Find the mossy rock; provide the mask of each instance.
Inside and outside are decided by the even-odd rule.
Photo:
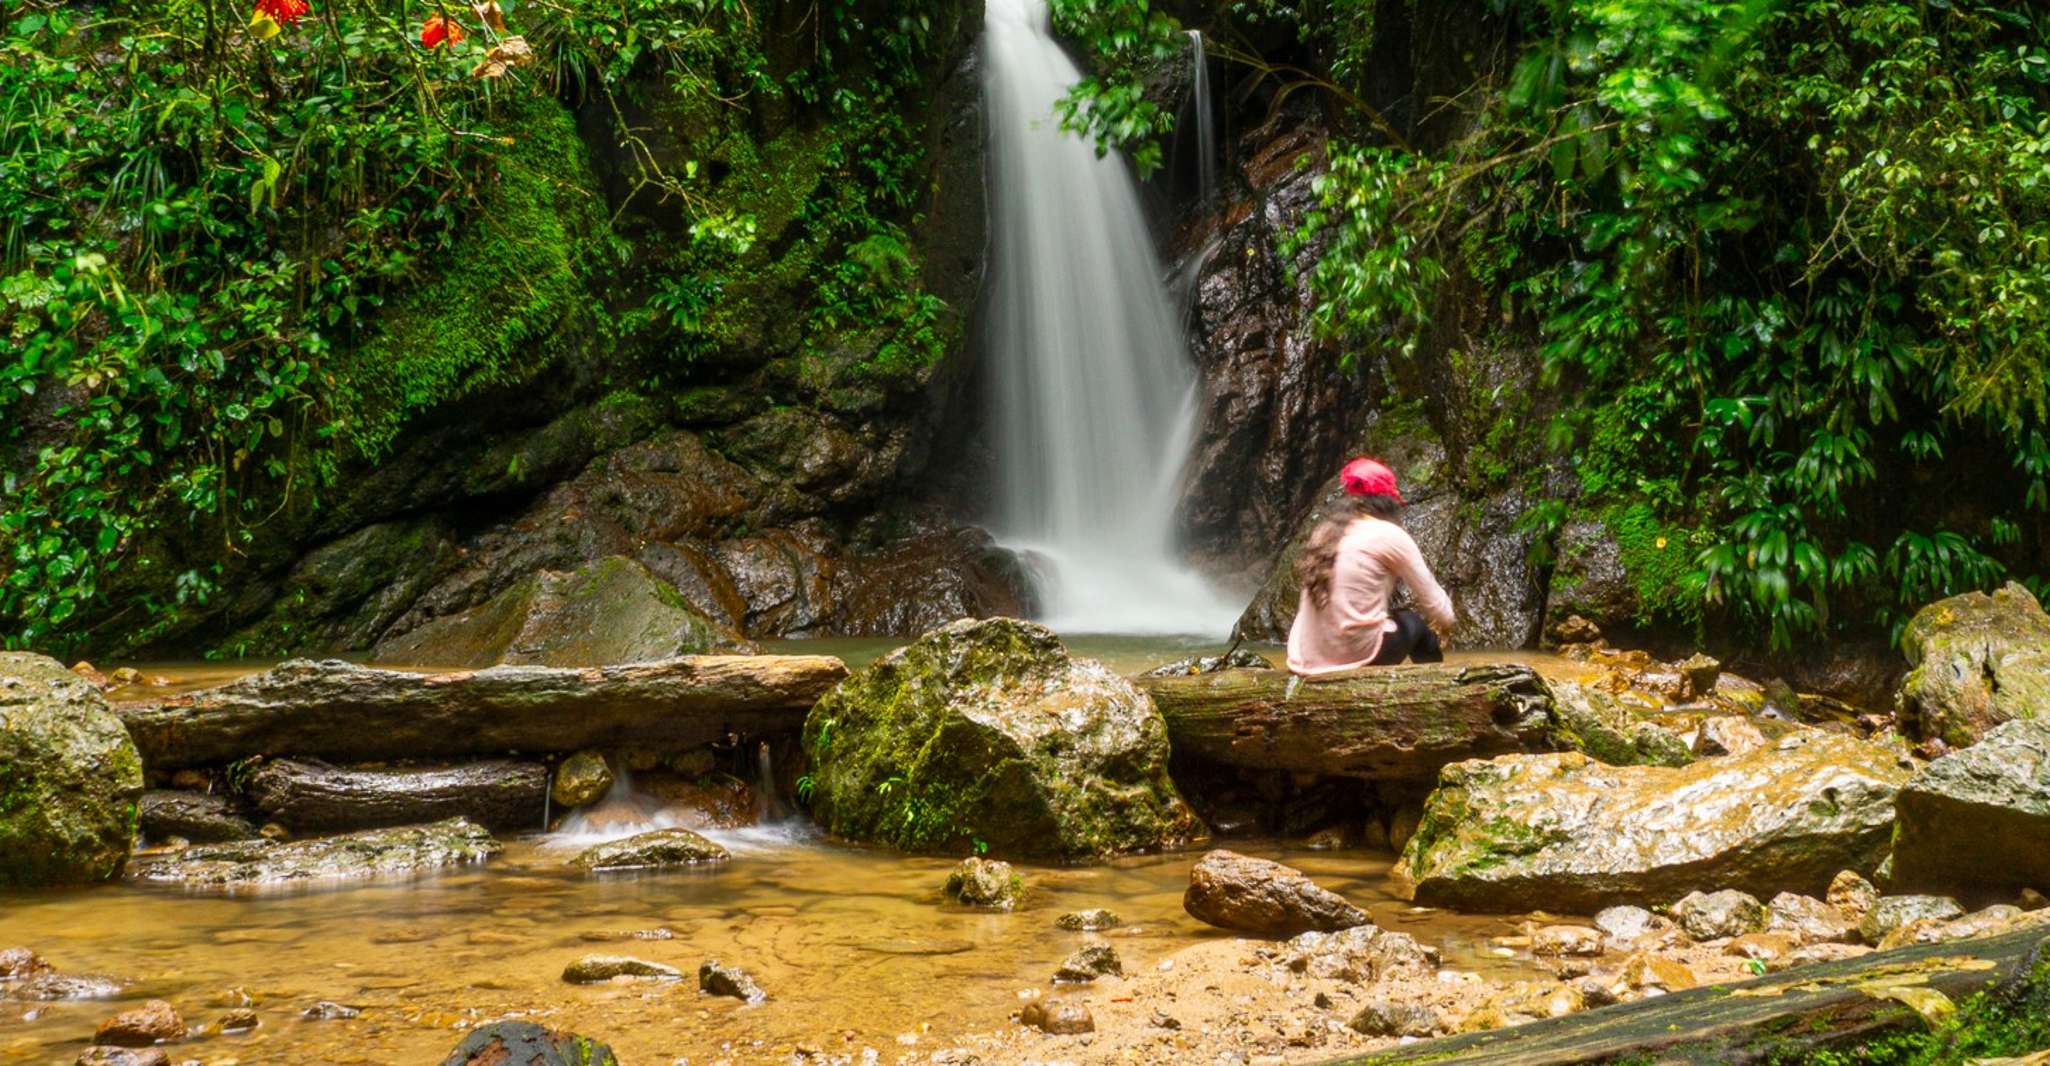
[[[85,883],[113,878],[124,866],[137,831],[139,802],[144,786],[141,758],[122,722],[109,710],[98,690],[54,660],[28,653],[0,652],[0,889]]]
[[[1902,683],[1898,702],[1900,728],[1910,735],[1960,748],[1975,744],[2001,722],[2050,716],[2050,617],[2025,587],[2012,582],[1991,594],[1975,592],[1940,600],[1917,613],[1903,632],[1902,648],[1912,669]]]
[[[1596,687],[1567,681],[1551,681],[1552,700],[1550,737],[1561,748],[1579,751],[1605,764],[1619,766],[1649,765],[1675,767],[1694,762],[1694,755],[1686,738],[1652,721],[1647,720],[1611,694]]]
[[[843,838],[925,852],[960,850],[979,844],[1006,855],[1081,858],[1180,845],[1203,835],[1202,825],[1179,796],[1167,771],[1169,748],[1165,723],[1146,696],[1098,662],[1072,659],[1054,633],[1041,625],[1009,619],[961,620],[935,630],[848,678],[814,707],[805,723],[804,747],[813,769],[812,812],[827,830]]]

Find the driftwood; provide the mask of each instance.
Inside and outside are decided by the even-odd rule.
[[[2050,959],[2050,936],[2039,928],[1989,938],[1918,946],[1809,966],[1724,987],[1701,988],[1520,1026],[1422,1042],[1387,1052],[1343,1060],[1356,1066],[1428,1062],[1438,1066],[1542,1066],[1634,1062],[1732,1064],[1806,1061],[1813,1053],[1844,1049],[1925,1025],[1910,1004],[1932,989],[1956,1003],[1977,992],[2038,1002],[2050,993],[2036,983]]]
[[[539,762],[502,759],[473,761],[446,766],[372,770],[339,768],[316,760],[280,759],[267,762],[249,776],[243,791],[264,815],[296,832],[335,832],[439,821],[461,816],[489,829],[538,828],[542,824],[548,786],[548,768]]]
[[[223,763],[254,755],[294,755],[365,761],[578,750],[591,747],[641,746],[680,750],[726,738],[797,732],[810,706],[848,673],[840,659],[816,656],[696,656],[650,663],[585,669],[513,666],[432,675],[371,668],[340,661],[293,661],[218,688],[155,702],[114,705],[149,767],[166,768]]]
[[[1277,670],[1228,670],[1191,676],[1138,678],[1134,682],[1150,694],[1165,719],[1175,752],[1230,766],[1387,780],[1430,782],[1448,762],[1547,749],[1551,692],[1534,671],[1515,665],[1466,666],[1435,664],[1372,668],[1301,683],[1290,693],[1291,674]]]

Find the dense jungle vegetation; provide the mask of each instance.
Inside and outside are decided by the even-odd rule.
[[[1727,618],[1779,648],[1849,629],[1896,628],[1917,605],[2012,578],[2044,595],[2050,446],[2050,14],[2037,6],[1952,0],[1492,0],[1489,27],[1469,37],[1457,91],[1407,102],[1407,122],[1370,101],[1378,21],[1404,7],[1362,0],[1244,0],[1179,6],[1119,0],[1056,0],[1057,18],[1098,54],[1104,74],[1072,95],[1069,122],[1153,167],[1173,116],[1144,95],[1145,72],[1183,51],[1182,26],[1204,28],[1247,96],[1316,95],[1345,131],[1318,186],[1323,208],[1295,239],[1314,252],[1318,325],[1361,351],[1414,359],[1455,301],[1486,301],[1530,341],[1548,399],[1495,396],[1518,451],[1569,456],[1583,492],[1539,506],[1528,521],[1543,533],[1576,511],[1630,516],[1621,526],[1688,546],[1688,560],[1650,587],[1670,623]]]
[[[9,646],[64,647],[115,631],[136,647],[215,595],[263,528],[318,512],[340,479],[385,455],[408,419],[483,388],[527,381],[555,362],[599,354],[614,386],[656,392],[687,382],[693,361],[780,315],[760,294],[776,282],[812,294],[796,313],[815,374],[859,388],[937,359],[949,332],[937,300],[919,289],[903,229],[915,215],[921,147],[903,115],[906,91],[930,76],[939,29],[961,15],[932,0],[781,6],[770,0],[501,0],[447,4],[417,0],[156,0],[86,4],[25,0],[0,22],[0,494],[0,634]],[[608,172],[597,175],[586,142],[613,149]],[[650,115],[691,137],[657,144]]]

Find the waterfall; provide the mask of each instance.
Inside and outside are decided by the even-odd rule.
[[[1216,195],[1218,162],[1214,113],[1211,100],[1206,46],[1201,30],[1187,30],[1192,43],[1192,92],[1197,131],[1201,205],[1207,207],[1214,203]]]
[[[993,236],[988,312],[998,450],[996,531],[1005,542],[1039,555],[1047,623],[1067,632],[1223,633],[1237,610],[1178,560],[1173,529],[1180,475],[1193,435],[1199,386],[1144,218],[1134,178],[1121,156],[1098,156],[1091,141],[1062,129],[1055,105],[1082,75],[1051,34],[1047,0],[987,0],[985,84],[991,144],[989,166]]]

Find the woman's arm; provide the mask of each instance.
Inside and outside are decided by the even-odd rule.
[[[1436,580],[1412,537],[1404,529],[1399,537],[1392,539],[1392,557],[1389,561],[1390,569],[1408,586],[1419,610],[1442,638],[1457,630],[1457,621],[1451,600]]]

